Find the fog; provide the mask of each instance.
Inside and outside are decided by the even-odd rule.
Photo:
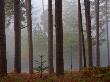
[[[14,27],[12,23],[9,27],[10,28],[6,28],[7,48],[7,56],[8,72],[12,72],[14,69]],[[76,38],[75,36],[77,42],[73,42],[74,45],[75,43],[75,49],[74,47],[72,51],[70,48],[67,49],[66,50],[64,45],[64,56],[65,70],[70,70],[71,63],[69,62],[71,62],[70,57],[71,59],[71,55],[72,53],[72,57],[73,61],[72,60],[73,65],[73,69],[78,69],[79,65],[78,67],[79,62],[78,49],[78,33],[73,33],[73,35],[71,32],[72,36],[71,34],[72,38],[74,35],[75,34]],[[21,46],[22,52],[21,50],[22,54],[22,71],[24,72],[28,72],[28,44],[27,39],[28,41],[27,36],[27,28],[23,28],[25,29],[22,29],[22,39],[21,43],[22,47]],[[38,22],[41,26],[43,28],[44,28],[43,25],[41,25],[41,20],[42,22],[41,16],[43,12],[42,0],[32,0],[32,16],[33,30]],[[39,55],[46,55],[46,60],[47,58],[47,44],[47,39],[46,39],[44,44],[42,45],[45,46],[46,46],[46,47],[42,48],[44,47],[37,46],[41,44],[36,42],[35,43],[35,39],[33,39],[34,51],[33,49],[34,53],[34,60],[39,59]],[[101,64],[102,66],[106,66],[107,64],[107,56],[106,41],[100,46],[101,56]],[[48,0],[44,0],[44,10],[47,10]],[[95,66],[95,60],[96,62],[95,57],[96,59],[95,55],[96,53],[95,48],[93,45],[93,50],[94,64]],[[75,24],[74,28],[78,30],[77,27],[78,29],[77,22],[77,18],[75,21]],[[55,65],[55,48],[54,50],[54,67]],[[68,29],[65,24],[64,22],[64,27],[66,33],[66,29]],[[77,9],[75,10],[73,11],[74,13],[77,12]],[[77,2],[75,5],[76,7],[77,8]],[[110,28],[109,29],[109,36],[110,34]],[[68,47],[69,43],[69,41],[67,44]],[[77,14],[75,14],[76,16],[74,17],[77,17]],[[75,0],[76,3],[77,0]],[[70,10],[72,11],[72,9]],[[110,26],[110,22],[109,25]],[[66,40],[65,38],[64,40]],[[34,38],[34,35],[33,36]],[[110,41],[110,38],[109,39]],[[66,42],[65,43],[66,45]],[[42,51],[39,51],[40,50]],[[34,65],[35,67],[35,64]]]

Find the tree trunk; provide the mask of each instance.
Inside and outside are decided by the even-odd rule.
[[[106,16],[105,14],[106,18],[106,22],[105,20],[106,24],[107,34],[107,48],[108,54],[107,52],[108,56],[108,67],[110,67],[110,57],[109,53],[110,55],[109,50],[109,33],[108,29],[109,31],[108,26],[108,6],[107,8],[108,4],[108,0],[105,0],[106,2],[105,1],[106,5],[105,3],[106,9]]]
[[[82,62],[82,56],[83,54],[84,67],[86,67],[86,61],[85,50],[84,37],[83,31],[82,20],[81,7],[80,0],[78,0],[78,12],[79,26],[79,58],[80,66],[79,64],[80,68],[83,67]],[[83,53],[82,54],[82,52],[83,52]]]
[[[48,0],[48,64],[49,74],[52,74],[54,72],[53,63],[53,21],[52,8],[52,0]]]
[[[80,0],[78,0],[78,17],[79,21],[78,19],[79,25],[78,23],[79,27],[79,68],[82,68],[82,41],[81,37],[82,39],[81,33],[82,29],[81,31],[82,25],[81,21],[82,23],[81,19],[81,12],[80,5],[81,7],[80,2]]]
[[[32,74],[33,72],[33,47],[32,34],[32,23],[31,10],[31,0],[26,0],[26,8],[27,22],[28,33],[28,37],[29,51],[29,73]]]
[[[91,29],[91,22],[90,9],[90,1],[88,0],[84,0],[85,9],[86,23],[87,35],[88,49],[88,66],[91,67],[93,66],[92,53],[92,42]]]
[[[62,0],[55,0],[55,16],[56,30],[56,72],[57,76],[62,75],[64,75],[64,66],[63,53],[63,30],[62,17]]]
[[[96,17],[96,56],[97,54],[96,64],[99,68],[100,64],[100,51],[99,38],[99,0],[95,0],[95,9],[96,13],[95,11]]]
[[[82,33],[81,31],[82,35],[82,41],[83,53],[83,57],[84,67],[87,67],[86,63],[86,59],[85,48],[85,43],[84,39],[83,28],[82,29]],[[82,16],[81,15],[81,17],[82,17]],[[81,20],[82,20],[82,19],[81,18]]]
[[[0,19],[1,17],[0,22],[0,75],[2,76],[7,75],[7,65],[6,52],[6,42],[5,29],[5,15],[4,4],[5,6],[4,0],[1,0],[0,5]]]
[[[21,73],[21,33],[20,20],[20,0],[14,0],[14,24],[15,38],[15,62],[14,69],[16,73]]]

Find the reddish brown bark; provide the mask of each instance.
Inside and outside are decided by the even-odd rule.
[[[86,62],[85,49],[84,38],[83,29],[82,22],[82,18],[81,7],[80,0],[78,0],[78,15],[79,29],[79,66],[80,68],[83,67],[82,58],[83,55],[84,67],[86,67]],[[82,52],[83,52],[83,53],[82,54]]]
[[[53,21],[52,8],[52,0],[48,0],[48,68],[49,74],[52,74],[54,72],[53,63]]]
[[[55,16],[56,30],[56,72],[57,76],[65,74],[64,73],[64,66],[63,53],[63,30],[62,17],[62,0],[55,0]]]
[[[96,56],[97,54],[96,65],[99,66],[100,66],[100,51],[99,38],[99,0],[95,0],[96,6],[95,4],[96,17]]]
[[[26,8],[27,22],[28,33],[28,37],[29,51],[29,73],[32,74],[33,72],[33,48],[32,35],[32,23],[31,10],[31,0],[26,0]]]
[[[15,38],[15,58],[14,71],[17,73],[21,73],[21,33],[20,20],[20,0],[14,0],[14,24]]]
[[[88,50],[88,66],[91,67],[93,66],[93,61],[92,58],[93,60],[92,55],[92,42],[91,29],[91,22],[90,9],[90,1],[88,0],[84,0],[85,10],[86,22],[87,36]]]

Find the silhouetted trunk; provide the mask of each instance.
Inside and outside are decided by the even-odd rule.
[[[56,30],[56,72],[57,76],[65,74],[64,73],[64,66],[63,53],[63,30],[62,17],[62,0],[55,0],[55,16]]]
[[[108,67],[110,67],[110,57],[109,53],[110,55],[109,50],[109,35],[108,22],[108,0],[105,0],[106,5],[105,3],[106,9],[106,16],[105,14],[106,18],[106,23],[107,35],[107,48],[108,60]]]
[[[82,57],[83,55],[84,67],[86,67],[86,59],[85,50],[84,37],[83,31],[82,20],[81,7],[80,0],[78,0],[78,15],[79,29],[79,60],[80,66],[79,64],[80,68],[83,67],[82,62]],[[83,52],[83,53],[82,54],[82,52]]]
[[[81,12],[80,5],[81,7],[80,2],[80,0],[78,0],[78,17],[79,21],[78,19],[79,25],[78,23],[79,27],[79,68],[82,68],[82,38],[81,40],[82,36],[81,37],[82,34],[81,33],[82,29],[81,31],[82,25],[81,21],[82,23],[81,18]]]
[[[52,0],[48,0],[48,68],[49,74],[52,74],[54,72],[53,63],[53,20],[52,7]]]
[[[5,6],[4,0],[1,0],[0,3],[0,76],[1,76],[7,75],[7,65],[6,52],[6,42],[5,29],[5,15],[4,4]]]
[[[27,22],[28,34],[28,38],[29,52],[29,73],[32,74],[33,72],[33,48],[32,35],[32,23],[31,10],[31,0],[26,0],[26,8]]]
[[[82,33],[81,31],[82,35],[82,41],[83,53],[83,59],[84,67],[88,67],[86,65],[86,60],[85,47],[85,43],[84,39],[83,28],[82,29]],[[82,19],[81,18],[81,20],[82,20]]]
[[[84,0],[85,10],[86,22],[87,36],[88,50],[88,66],[91,67],[93,66],[92,53],[92,42],[91,29],[91,22],[90,9],[90,1],[88,0]]]
[[[100,64],[100,51],[99,38],[99,0],[95,0],[95,8],[96,20],[96,54],[97,58],[96,60],[96,64],[99,68]]]
[[[14,24],[15,38],[15,60],[14,69],[16,73],[21,73],[21,33],[20,20],[20,0],[14,0]]]

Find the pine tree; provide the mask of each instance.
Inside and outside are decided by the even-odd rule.
[[[82,41],[81,37],[82,39],[81,33],[82,29],[81,31],[82,25],[82,24],[81,21],[82,23],[81,18],[81,13],[80,15],[81,11],[80,7],[81,9],[80,5],[81,6],[80,4],[80,0],[78,0],[78,16],[79,28],[79,68],[82,68]]]
[[[110,50],[109,45],[109,36],[108,29],[109,31],[108,26],[108,0],[105,0],[105,2],[106,8],[105,6],[106,10],[106,15],[105,16],[106,20],[105,18],[107,32],[107,48],[108,60],[108,68],[110,65],[110,57],[109,53],[110,55],[109,48]]]
[[[88,66],[91,67],[93,66],[92,53],[92,43],[91,30],[91,22],[90,9],[90,1],[88,0],[84,0],[85,12],[86,22],[87,36],[88,50]]]
[[[4,4],[5,6],[4,0],[1,0],[0,5],[0,19],[1,17],[0,22],[0,75],[2,76],[7,75],[7,65],[6,52],[6,42],[5,29],[5,13]]]
[[[32,23],[31,10],[31,0],[26,0],[26,9],[27,19],[27,23],[28,33],[28,37],[29,51],[29,73],[32,74],[33,72],[33,48],[32,35]]]
[[[95,7],[95,9],[96,13],[95,11],[96,17],[96,41],[97,39],[96,44],[96,51],[97,59],[97,63],[96,61],[97,66],[100,66],[100,51],[99,38],[99,0],[95,0],[95,4],[96,2]]]
[[[53,20],[52,7],[52,0],[48,0],[48,64],[49,74],[52,74],[54,72],[53,63]]]
[[[56,33],[56,72],[57,76],[65,74],[64,73],[64,66],[63,53],[63,30],[62,17],[62,0],[55,0],[55,19]]]
[[[15,38],[15,58],[14,71],[17,73],[21,73],[21,33],[20,20],[20,0],[14,0],[14,24]]]
[[[80,48],[79,53],[79,68],[83,67],[82,61],[82,57],[83,55],[84,67],[86,67],[86,62],[85,49],[84,38],[83,29],[82,22],[82,18],[81,7],[80,0],[78,0],[78,15],[79,29],[79,50]],[[83,52],[83,53],[82,54],[82,52]]]

